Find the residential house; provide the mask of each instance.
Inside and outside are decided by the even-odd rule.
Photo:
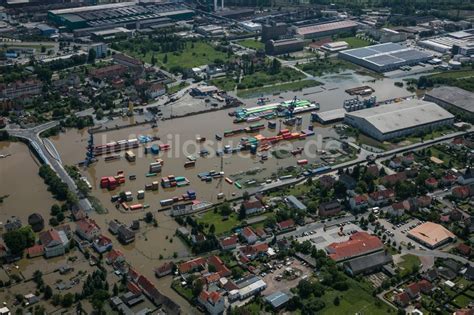
[[[208,266],[212,266],[215,268],[217,275],[218,273],[220,277],[227,277],[231,275],[232,274],[231,270],[227,268],[227,267],[224,263],[221,258],[215,255],[211,255],[207,260],[207,262]]]
[[[441,182],[443,186],[450,186],[456,183],[458,177],[452,173],[448,173],[442,177]]]
[[[255,234],[260,238],[258,239],[263,240],[267,238],[268,236],[268,235],[263,228],[259,227],[255,229]]]
[[[342,211],[342,207],[338,200],[334,200],[333,201],[325,202],[321,203],[319,207],[319,216],[323,216],[321,217],[328,216],[337,215],[338,213]]]
[[[279,231],[284,231],[292,229],[295,227],[295,223],[293,219],[289,219],[284,221],[279,222],[276,224]]]
[[[329,189],[333,187],[336,181],[337,180],[333,177],[335,176],[328,175],[324,175],[318,179],[319,182],[322,188],[327,189]]]
[[[419,208],[425,208],[431,205],[432,201],[432,197],[427,195],[423,195],[416,198],[416,207]]]
[[[379,176],[380,172],[377,165],[373,164],[369,166],[367,166],[366,171],[366,173],[370,174],[372,177],[377,178]]]
[[[267,252],[269,247],[267,243],[258,243],[260,244],[248,245],[240,248],[240,249],[242,256],[252,260],[258,257],[259,256],[263,255]]]
[[[405,202],[409,203],[407,202],[409,201],[401,201],[403,202],[399,202],[391,204],[387,209],[387,213],[393,216],[395,216],[399,217],[403,215],[404,215],[406,209],[405,204]]]
[[[97,238],[101,235],[101,231],[99,226],[98,226],[94,220],[87,218],[82,219],[76,222],[76,233],[83,239],[90,241],[90,242]]]
[[[397,169],[401,167],[402,165],[402,158],[400,157],[395,157],[391,159],[389,163],[389,167],[393,169]]]
[[[39,244],[36,244],[31,247],[27,248],[26,253],[27,251],[27,256],[28,258],[32,258],[42,256],[44,255],[44,246]]]
[[[178,267],[178,269],[181,274],[185,274],[191,272],[197,271],[198,270],[203,269],[206,264],[206,259],[201,257],[199,257],[183,263],[181,263]]]
[[[92,247],[99,253],[103,253],[111,250],[113,245],[112,240],[107,237],[103,235],[101,235],[95,239],[92,243]]]
[[[349,203],[352,210],[359,210],[367,208],[369,204],[368,203],[368,199],[367,195],[363,194],[359,195],[356,195],[350,198]]]
[[[433,177],[432,177],[425,179],[425,185],[429,188],[433,189],[437,188],[439,184],[437,179]]]
[[[159,82],[154,82],[156,83],[152,83],[146,92],[149,97],[153,99],[160,96],[164,95],[166,93],[166,89],[164,84]]]
[[[369,194],[369,198],[368,201],[371,206],[381,206],[386,205],[394,201],[395,199],[395,192],[391,189],[387,189],[383,190],[379,190]]]
[[[407,178],[407,173],[405,172],[400,172],[395,174],[387,175],[385,176],[380,179],[380,184],[384,185],[385,186],[392,186],[399,182],[405,181]]]
[[[199,232],[196,234],[192,234],[191,237],[191,242],[194,244],[198,244],[203,242],[207,239],[205,235],[203,233]]]
[[[460,176],[459,176],[457,180],[460,185],[467,185],[473,183],[474,183],[474,169],[472,168],[467,168],[465,172]]]
[[[215,291],[211,292],[209,292],[205,290],[203,290],[200,294],[198,298],[198,302],[204,306],[209,314],[214,315],[222,314],[225,310],[225,301],[223,296],[219,293]]]
[[[90,70],[89,74],[91,78],[100,80],[111,79],[122,76],[128,71],[127,67],[119,64],[115,64],[113,65],[107,66]]]
[[[134,242],[135,238],[135,233],[125,225],[121,225],[118,230],[117,233],[118,233],[117,236],[118,240],[123,244],[128,244]]]
[[[410,297],[407,292],[403,292],[398,294],[394,296],[394,302],[399,306],[405,308],[410,302]]]
[[[21,228],[22,227],[22,223],[20,219],[18,217],[14,216],[10,217],[12,218],[7,219],[6,223],[4,224],[4,228],[6,232],[10,232]]]
[[[155,274],[158,278],[171,274],[175,265],[174,264],[173,262],[167,262],[155,269]]]
[[[252,200],[247,200],[242,203],[242,205],[245,210],[246,215],[250,215],[256,213],[258,213],[264,211],[264,207],[262,202],[261,201],[254,198],[250,199]]]
[[[107,265],[108,264],[112,264],[116,262],[117,261],[125,261],[125,259],[124,255],[120,250],[112,249],[110,252],[109,251],[105,257]]]
[[[121,223],[115,219],[114,219],[110,221],[109,220],[108,229],[112,235],[117,235],[119,227],[121,226]]]
[[[452,191],[451,190],[453,196],[458,199],[465,199],[471,196],[471,191],[470,187],[466,185],[467,186],[458,186],[453,188]]]
[[[221,249],[226,250],[231,250],[236,248],[238,243],[238,236],[236,235],[231,235],[233,236],[226,237],[221,239],[219,242]]]
[[[471,253],[472,253],[472,249],[469,245],[462,243],[460,243],[456,248],[457,252],[464,256],[469,257],[470,257]]]
[[[44,253],[46,258],[54,257],[57,256],[64,255],[66,247],[69,245],[69,241],[64,233],[60,234],[57,230],[51,229],[38,234],[40,241],[44,248]]]
[[[251,227],[247,227],[243,228],[240,235],[243,237],[248,244],[254,244],[257,240],[258,239],[257,236]]]
[[[7,83],[0,83],[0,98],[9,99],[13,99],[26,98],[38,95],[42,93],[43,84],[40,80],[34,79],[30,79],[25,81],[18,80],[13,82]]]

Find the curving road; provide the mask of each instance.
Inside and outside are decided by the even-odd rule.
[[[85,211],[92,211],[93,208],[89,200],[80,194],[74,181],[64,169],[60,159],[59,154],[52,143],[49,144],[53,152],[50,152],[40,137],[41,133],[49,129],[59,125],[59,121],[53,121],[28,129],[16,129],[6,128],[5,130],[12,136],[28,140],[33,149],[35,150],[43,162],[48,165],[53,169],[63,182],[67,184],[69,189],[78,197],[78,206]]]

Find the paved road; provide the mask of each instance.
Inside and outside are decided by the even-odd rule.
[[[60,159],[58,160],[50,154],[45,145],[40,137],[41,133],[60,124],[58,121],[51,122],[28,129],[12,129],[6,128],[6,129],[10,135],[28,140],[37,153],[43,161],[45,163],[51,167],[61,179],[61,180],[67,184],[69,189],[78,196],[78,204],[80,208],[86,211],[90,211],[93,210],[92,206],[89,200],[80,194],[74,181],[64,169]]]

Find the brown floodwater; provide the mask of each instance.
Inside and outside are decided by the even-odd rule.
[[[36,212],[42,215],[46,222],[48,221],[50,209],[53,204],[58,203],[52,196],[38,174],[39,162],[30,150],[27,145],[21,142],[0,142],[0,155],[12,154],[10,156],[0,159],[0,196],[8,195],[0,205],[0,221],[4,223],[9,218],[14,215],[18,217],[22,220],[23,224],[27,224],[27,218],[31,213]]]

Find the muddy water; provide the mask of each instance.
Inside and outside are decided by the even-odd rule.
[[[0,221],[4,222],[13,215],[17,216],[22,220],[23,224],[27,224],[27,219],[30,214],[34,212],[40,213],[47,223],[51,206],[55,203],[58,203],[47,190],[47,187],[38,175],[39,164],[36,158],[30,151],[27,145],[20,142],[0,142],[0,155],[12,154],[10,156],[0,159],[0,196],[9,195],[0,205]]]

